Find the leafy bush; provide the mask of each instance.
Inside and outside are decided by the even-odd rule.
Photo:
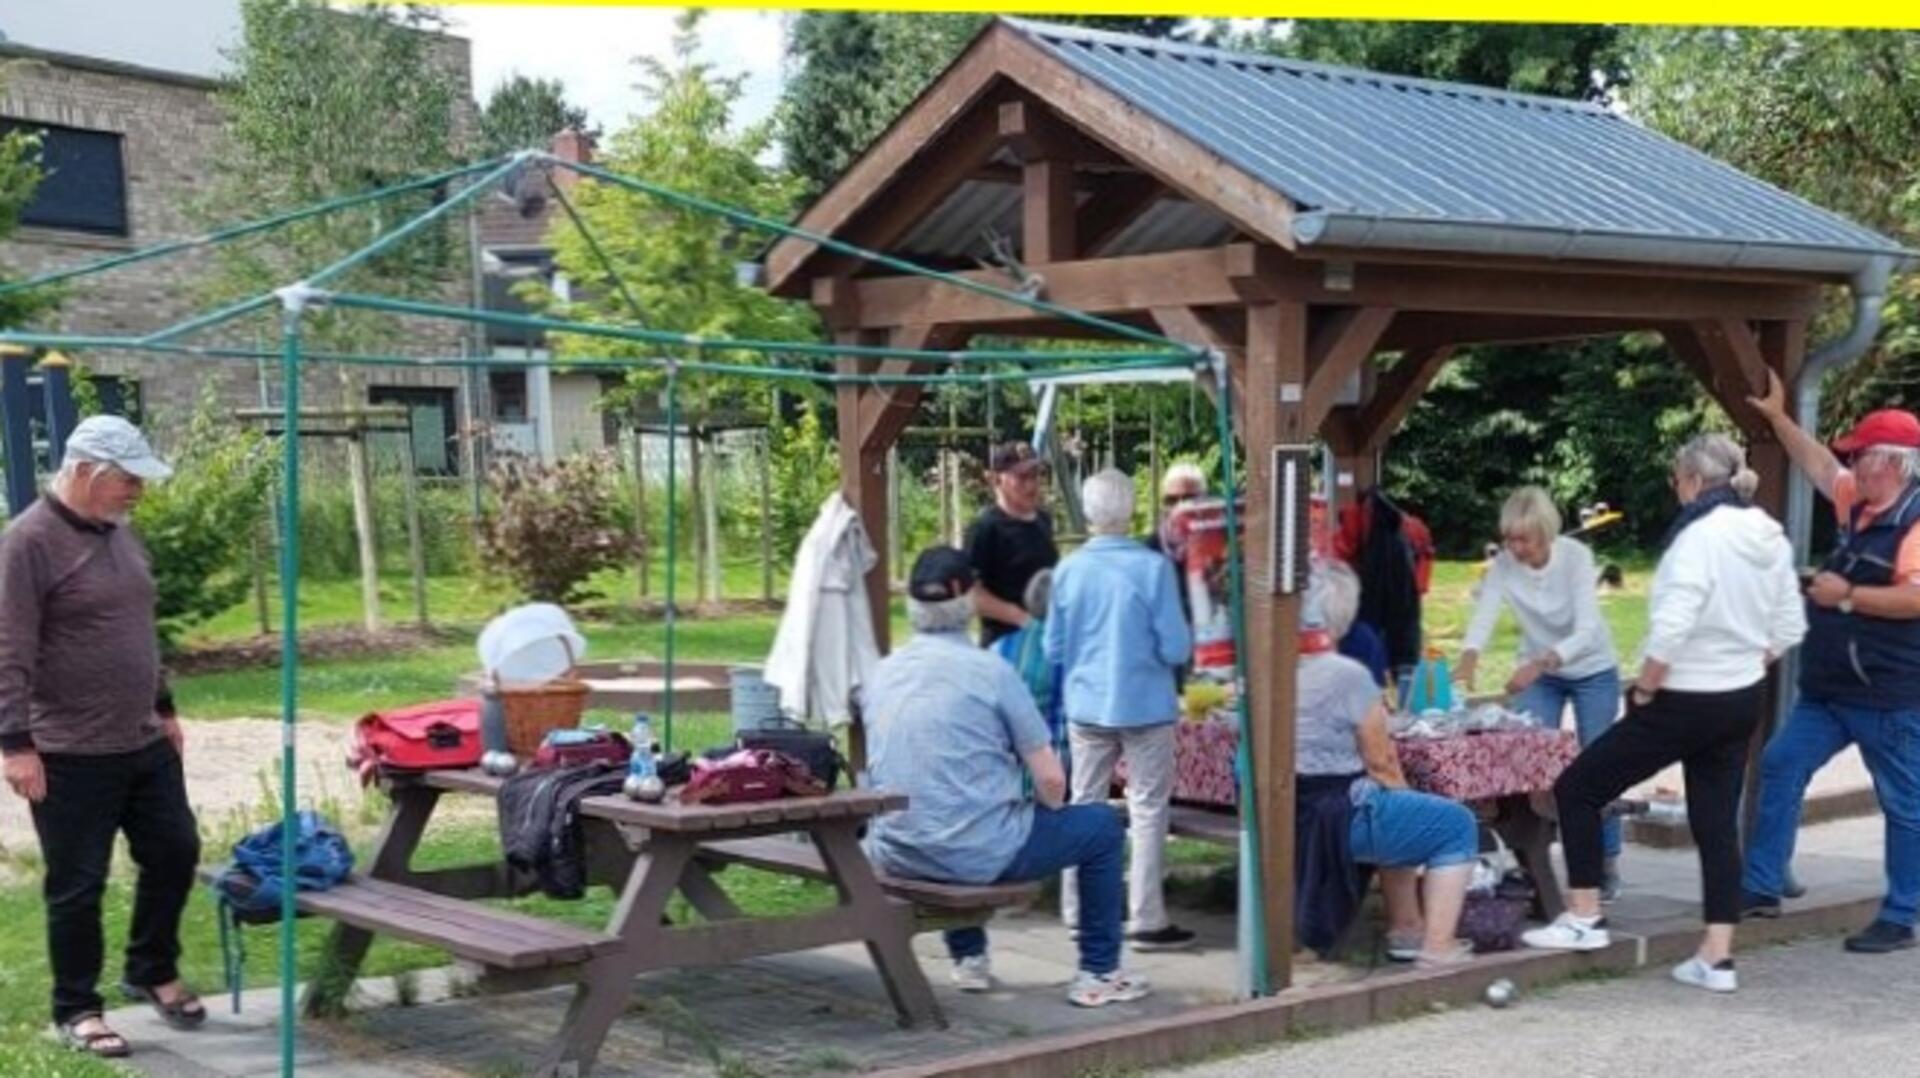
[[[478,547],[491,568],[504,573],[527,599],[565,604],[596,596],[584,588],[590,576],[601,570],[623,566],[638,555],[638,542],[616,507],[623,499],[620,469],[609,454],[577,454],[549,466],[529,461],[509,461],[496,467],[489,479],[493,492],[493,507],[477,524]]]
[[[244,599],[248,587],[247,558],[276,460],[264,436],[230,425],[208,397],[195,412],[183,440],[172,448],[173,477],[150,486],[134,513],[132,522],[149,551],[157,593],[156,613],[163,646],[171,649],[185,630],[224,611]]]

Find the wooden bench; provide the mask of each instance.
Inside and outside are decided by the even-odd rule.
[[[974,885],[928,881],[890,876],[875,870],[881,890],[913,905],[920,930],[950,927],[957,921],[984,921],[997,908],[1026,905],[1038,897],[1042,885],[1036,882]],[[699,859],[718,865],[737,864],[772,872],[823,881],[831,878],[816,846],[780,837],[761,837],[706,843],[700,847]]]
[[[623,948],[623,941],[611,935],[402,885],[357,875],[327,891],[297,893],[296,908],[301,914],[325,917],[361,929],[445,950],[457,957],[501,970],[526,970],[581,964]],[[219,870],[202,867],[201,876],[210,880]]]
[[[1169,833],[1174,836],[1233,847],[1240,842],[1241,827],[1238,815],[1230,810],[1206,808],[1176,804],[1169,808]]]

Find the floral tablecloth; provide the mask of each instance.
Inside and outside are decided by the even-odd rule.
[[[1401,764],[1411,787],[1459,801],[1472,801],[1549,789],[1578,751],[1572,732],[1530,729],[1465,733],[1438,739],[1396,739]],[[1236,727],[1232,718],[1217,716],[1198,721],[1181,722],[1176,729],[1175,801],[1226,807],[1238,804],[1235,776]]]

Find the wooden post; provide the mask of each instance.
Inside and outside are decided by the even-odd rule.
[[[404,503],[409,549],[409,563],[417,625],[424,630],[430,623],[426,579],[426,573],[418,494],[417,453],[410,419],[408,428],[404,433],[407,448],[402,463],[405,475],[403,481]]]
[[[718,523],[718,507],[721,472],[719,452],[716,441],[708,446],[702,521],[706,537],[707,573],[706,589],[711,599],[716,602],[724,598],[721,539]]]
[[[705,512],[704,456],[700,429],[696,422],[687,425],[689,448],[689,523],[693,538],[693,545],[696,601],[704,602],[710,599],[706,569],[707,547],[707,534],[704,526]]]
[[[352,431],[346,440],[362,585],[363,624],[367,632],[377,632],[381,627],[377,550],[374,528],[371,463],[366,442],[367,432],[363,420],[357,417],[349,421]]]
[[[762,576],[761,599],[770,603],[774,597],[774,571],[772,511],[771,446],[772,428],[771,424],[762,431],[758,444],[758,468],[760,511],[760,551]]]
[[[841,495],[858,515],[875,550],[888,550],[889,532],[886,505],[886,451],[892,439],[885,444],[868,443],[863,426],[863,405],[875,389],[855,383],[836,386],[837,439]],[[882,655],[890,649],[890,594],[887,567],[883,560],[878,559],[866,576],[865,583],[875,641]],[[864,732],[858,723],[850,726],[848,753],[851,772],[858,776],[866,767]],[[872,344],[876,335],[854,330],[836,332],[836,342],[843,344]],[[844,357],[836,362],[840,373],[863,374],[866,366],[858,358]]]
[[[638,597],[643,603],[650,595],[650,552],[648,538],[648,518],[647,480],[644,452],[644,433],[637,419],[632,429],[633,437],[632,456],[634,472],[636,521],[635,526],[638,554]]]
[[[1305,429],[1304,401],[1307,376],[1307,308],[1297,303],[1254,304],[1247,308],[1247,344],[1243,362],[1247,397],[1244,407],[1247,492],[1245,599],[1253,768],[1264,882],[1266,958],[1270,984],[1276,991],[1290,983],[1294,933],[1293,924],[1294,774],[1299,594],[1281,595],[1274,574],[1273,450],[1276,445],[1304,443],[1312,432]]]

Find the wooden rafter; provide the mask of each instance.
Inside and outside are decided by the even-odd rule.
[[[1362,363],[1373,354],[1395,313],[1387,307],[1337,308],[1313,334],[1309,347],[1308,378],[1304,393],[1303,410],[1307,429],[1316,430],[1331,408],[1343,384],[1360,369]]]
[[[1555,273],[1550,266],[1466,274],[1437,266],[1356,266],[1349,287],[1329,287],[1323,264],[1298,260],[1275,248],[1238,244],[1215,248],[1054,263],[1045,274],[1049,301],[1097,315],[1165,307],[1239,306],[1246,303],[1287,301],[1319,306],[1376,306],[1421,313],[1577,320],[1583,332],[1603,319],[1645,326],[1670,321],[1808,317],[1817,310],[1821,293],[1814,285],[1753,284]],[[1030,309],[919,277],[887,276],[852,281],[859,324],[867,326],[954,323],[981,327],[1033,317]],[[1004,287],[1005,275],[971,271],[961,276]]]

